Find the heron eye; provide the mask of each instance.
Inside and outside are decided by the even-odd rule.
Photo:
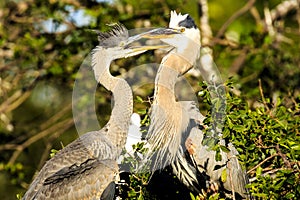
[[[181,32],[185,32],[185,28],[181,28],[180,31]]]

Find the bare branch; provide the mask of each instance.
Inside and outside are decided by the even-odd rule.
[[[8,163],[10,164],[14,164],[14,163],[22,151],[33,143],[48,135],[61,129],[65,131],[66,130],[72,126],[74,122],[72,117],[67,119],[62,121],[39,133],[33,136],[27,140],[22,144],[18,145],[15,152],[13,154]]]
[[[266,162],[274,157],[279,156],[279,154],[274,154],[270,156],[265,159],[261,162],[251,169],[247,171],[247,174],[249,174],[253,171],[255,170],[260,166]]]
[[[249,0],[246,4],[245,6],[244,6],[239,10],[232,15],[223,25],[219,30],[216,36],[218,38],[219,38],[223,35],[230,24],[239,17],[245,13],[250,9],[251,9],[256,1],[257,0]]]
[[[267,175],[272,175],[281,170],[285,170],[285,168],[277,168],[266,172],[261,175],[263,177]],[[257,177],[254,177],[249,179],[250,183],[251,183],[257,180]],[[296,172],[300,170],[298,170],[293,170],[293,172]]]
[[[267,104],[266,100],[264,96],[263,90],[261,82],[261,79],[258,80],[259,84],[259,89],[263,104],[264,104],[266,109],[268,110],[266,111],[270,111],[270,110]]]
[[[211,28],[209,24],[208,7],[207,0],[199,0],[199,3],[202,10],[202,16],[200,18],[200,22],[201,38],[201,42],[203,46],[207,46],[209,43],[212,37],[212,32]]]
[[[282,153],[281,149],[280,148],[278,143],[276,146],[276,148],[277,152],[280,157],[282,158],[284,163],[287,168],[292,169],[292,167],[289,161],[288,160],[286,155]]]
[[[203,77],[208,77],[209,80],[214,80],[214,82],[218,83],[222,83],[222,80],[218,80],[220,79],[220,77],[215,75],[219,72],[215,69],[215,65],[213,57],[213,49],[208,46],[204,46],[206,47],[202,47],[202,54],[200,58],[201,72]],[[209,44],[211,41],[212,36],[212,32],[209,24],[209,20],[208,7],[207,0],[199,0],[199,4],[201,9],[202,9],[202,15],[200,16],[201,28],[201,33],[202,39],[201,43],[204,44]]]
[[[52,148],[52,144],[55,139],[56,139],[62,134],[69,128],[71,127],[62,127],[64,128],[60,129],[51,135],[47,140],[46,146],[40,160],[38,167],[40,169],[44,163],[49,157],[49,153],[51,148]]]
[[[286,15],[286,14],[292,10],[296,10],[299,9],[299,2],[298,4],[297,0],[286,0],[288,1],[284,1],[276,6],[270,13],[272,21],[273,21]]]

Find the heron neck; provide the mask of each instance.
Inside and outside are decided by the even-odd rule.
[[[122,148],[123,148],[126,142],[129,127],[130,123],[130,118],[133,112],[133,98],[132,91],[130,87],[127,82],[123,79],[113,77],[113,80],[117,82],[115,86],[112,90],[113,96],[113,107],[110,119],[108,123],[110,125],[110,129],[108,133],[108,137],[118,146]]]
[[[176,101],[175,92],[175,86],[178,79],[185,71],[186,66],[191,65],[183,62],[181,58],[174,54],[169,54],[164,57],[156,75],[155,84],[154,102],[151,108],[151,123],[149,129],[149,138],[148,140],[151,145],[150,149],[151,148],[156,151],[158,149],[158,154],[157,158],[154,162],[154,169],[161,169],[167,165],[174,162],[174,161],[179,149],[181,140],[181,134],[187,126],[189,118],[182,107],[180,103]],[[159,158],[167,158],[162,160]]]
[[[181,75],[185,73],[193,67],[190,63],[179,55],[175,53],[169,53],[168,55],[164,57],[160,66],[158,70],[157,75],[155,81],[155,89],[154,98],[157,103],[164,103],[170,104],[170,101],[176,102],[175,95],[175,85],[178,79]]]
[[[133,100],[132,91],[130,87],[127,82],[123,79],[114,77],[109,73],[109,68],[105,68],[107,69],[101,70],[101,74],[95,74],[98,79],[99,83],[103,85],[106,89],[112,92],[113,96],[113,107],[112,111],[111,116],[106,126],[108,130],[105,133],[112,143],[121,148],[125,145],[131,116],[133,112]]]
[[[162,64],[161,64],[158,70],[155,82],[155,87],[154,100],[160,102],[164,100],[168,100],[166,101],[170,103],[170,101],[173,102],[175,101],[175,93],[174,95],[176,81],[177,81],[179,74],[178,72],[169,67],[167,67]]]

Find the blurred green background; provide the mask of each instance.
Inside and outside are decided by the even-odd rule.
[[[72,91],[77,71],[85,58],[97,43],[97,37],[88,29],[108,30],[107,24],[120,21],[129,29],[149,27],[167,27],[171,10],[190,14],[199,26],[201,14],[201,0],[168,0],[164,1],[152,0],[143,1],[137,0],[98,0],[93,1],[67,0],[17,0],[13,1],[3,0],[0,4],[0,159],[0,199],[16,199],[16,194],[23,194],[30,183],[35,172],[39,170],[48,159],[52,149],[60,149],[78,137],[73,121],[72,110]],[[210,25],[213,33],[208,44],[214,51],[214,58],[224,80],[231,83],[228,90],[229,114],[231,121],[225,131],[236,134],[229,139],[233,139],[241,155],[241,160],[245,165],[251,178],[255,179],[251,188],[261,199],[298,199],[300,190],[299,185],[300,122],[299,118],[300,112],[300,15],[299,6],[284,6],[284,1],[280,0],[239,1],[233,0],[210,0],[208,4]],[[159,61],[159,54],[151,53],[116,62],[111,72],[115,75],[119,75],[140,64]],[[100,86],[96,96],[96,110],[100,113],[98,117],[101,126],[106,123],[110,115],[110,93]],[[200,77],[186,76],[197,93],[201,88],[198,84]],[[276,12],[278,6],[286,8],[286,12]],[[145,87],[145,94],[151,95],[151,89]],[[260,163],[275,153],[279,154],[260,164]],[[262,174],[270,171],[270,175],[262,176]],[[250,143],[245,146],[242,139]],[[286,1],[292,4],[298,1]],[[266,23],[271,17],[271,24]]]

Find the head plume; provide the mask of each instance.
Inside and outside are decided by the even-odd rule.
[[[116,23],[109,26],[113,26],[111,30],[107,32],[103,32],[97,31],[98,37],[99,45],[105,47],[110,47],[119,46],[120,42],[123,41],[127,40],[129,36],[128,31],[126,27],[120,23]]]
[[[197,28],[197,27],[194,21],[189,14],[186,14],[182,15],[181,13],[177,14],[176,11],[171,11],[171,14],[169,26],[171,28],[183,27],[190,28]]]

